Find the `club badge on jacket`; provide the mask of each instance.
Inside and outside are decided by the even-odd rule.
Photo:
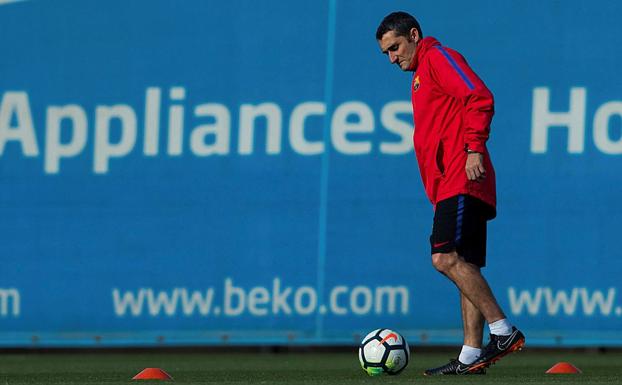
[[[416,76],[413,82],[413,92],[415,92],[419,89],[420,85],[420,83],[419,76]]]

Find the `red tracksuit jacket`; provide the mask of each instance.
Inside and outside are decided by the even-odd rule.
[[[410,69],[415,71],[412,86],[412,99],[415,127],[413,138],[415,150],[426,194],[433,204],[456,195],[466,194],[477,198],[496,208],[495,173],[485,144],[489,136],[490,125],[494,112],[494,102],[492,94],[459,53],[449,48],[443,47],[434,37],[426,37],[418,45]],[[486,177],[482,182],[469,181],[465,169],[467,157],[466,148],[483,154]]]

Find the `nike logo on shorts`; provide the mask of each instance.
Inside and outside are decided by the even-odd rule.
[[[435,248],[440,247],[446,245],[447,243],[448,245],[450,241],[444,241],[446,242],[434,243],[433,246]]]

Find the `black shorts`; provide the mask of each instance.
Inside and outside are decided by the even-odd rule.
[[[455,251],[468,262],[480,267],[484,267],[486,263],[486,247],[487,221],[495,217],[495,209],[491,206],[476,198],[466,195],[459,195],[436,203],[432,233],[430,240],[432,254],[439,253],[447,253]]]

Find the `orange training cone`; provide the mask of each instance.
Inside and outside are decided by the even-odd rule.
[[[174,380],[171,376],[163,370],[159,368],[146,368],[133,377],[132,380]]]
[[[553,366],[544,373],[549,374],[578,374],[582,373],[582,371],[573,365],[567,362],[559,362]]]

